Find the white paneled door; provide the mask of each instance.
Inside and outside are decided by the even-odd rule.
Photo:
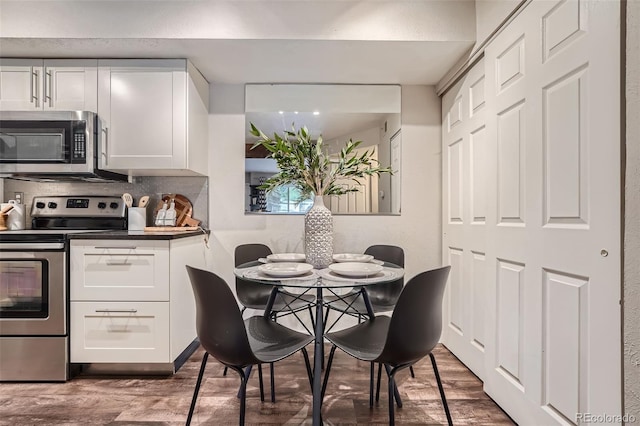
[[[520,424],[585,424],[588,415],[597,415],[611,423],[621,423],[621,416],[620,199],[620,4],[616,1],[532,1],[486,48],[484,58],[443,97],[444,200],[443,205],[444,252],[452,267],[445,304],[443,342],[483,379],[485,391]]]

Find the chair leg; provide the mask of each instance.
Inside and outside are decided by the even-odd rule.
[[[260,397],[261,402],[264,402],[264,398],[263,379],[262,364],[258,364],[259,379],[259,383]]]
[[[379,402],[380,389],[381,385],[381,363],[378,363],[378,367],[377,384],[376,395],[375,399],[376,403]]]
[[[410,373],[412,378],[415,378],[415,373],[412,365],[411,367],[410,365],[409,370],[410,368]]]
[[[373,407],[374,393],[374,377],[375,363],[371,361],[370,366],[370,396],[369,400],[371,409]]]
[[[251,365],[244,371],[238,367],[230,367],[238,373],[241,379],[241,383],[239,391],[240,404],[240,408],[239,425],[244,426],[245,422],[245,418],[246,394],[246,388],[248,380],[251,370]]]
[[[403,406],[401,398],[397,387],[395,384],[395,378],[394,381],[393,394],[397,404],[400,408]],[[389,378],[390,381],[391,379],[391,374],[395,375],[397,369],[391,369],[391,367],[385,364],[385,368]]]
[[[254,366],[250,365],[244,370],[243,376],[244,375],[243,377],[246,377],[247,382],[248,381],[251,374],[252,368]],[[241,390],[240,388],[237,394],[237,398],[241,398]],[[234,369],[235,371],[235,368]]]
[[[436,362],[434,355],[431,353],[429,354],[434,371],[441,397],[444,408],[446,414],[448,425],[452,426],[453,424],[452,420],[446,399],[444,391],[440,377],[437,367]]]
[[[194,392],[187,419],[186,424],[188,426],[191,424],[191,421],[195,407],[197,398],[205,369],[207,361],[209,355],[208,352],[205,352],[202,361]]]
[[[223,376],[226,376],[227,374],[228,368],[226,365],[223,372]]]
[[[396,389],[395,384],[395,371],[392,370],[388,377],[388,395],[389,395],[388,399],[389,421],[389,426],[395,426],[394,405],[394,390]]]
[[[270,363],[270,374],[271,394],[271,402],[275,404],[275,381],[274,366],[274,362]]]
[[[336,348],[335,344],[331,349],[329,357],[325,371],[325,375],[324,377],[323,384],[321,392],[321,401],[323,400],[327,385],[331,367]]]

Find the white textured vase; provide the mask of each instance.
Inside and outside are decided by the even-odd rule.
[[[333,249],[333,223],[331,211],[324,206],[323,196],[316,196],[312,208],[305,214],[305,246],[306,262],[318,269],[326,267],[332,263]]]

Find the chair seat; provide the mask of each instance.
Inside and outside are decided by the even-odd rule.
[[[306,294],[304,295],[297,295],[281,290],[278,294],[273,305],[272,311],[276,312],[292,310],[295,311],[308,308],[309,305],[315,303],[315,296]],[[270,294],[258,293],[251,295],[250,293],[245,295],[245,299],[242,301],[242,305],[251,309],[263,310],[267,304]]]
[[[390,323],[390,317],[386,316],[378,316],[374,319],[357,325],[347,329],[325,334],[325,338],[334,345],[340,347],[343,351],[352,356],[361,360],[368,361],[374,361],[379,357],[384,347]]]
[[[262,316],[254,316],[244,321],[251,349],[257,358],[264,363],[269,363],[278,361],[285,358],[299,350],[314,340],[313,336],[295,331],[273,321],[266,319]]]

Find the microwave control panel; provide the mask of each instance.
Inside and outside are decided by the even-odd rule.
[[[71,163],[84,163],[86,160],[86,143],[87,139],[86,130],[86,122],[83,120],[73,121],[72,137],[71,140]]]

